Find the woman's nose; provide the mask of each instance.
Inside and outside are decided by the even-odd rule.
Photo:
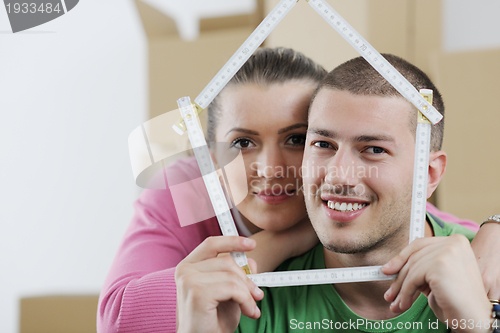
[[[257,176],[268,179],[281,178],[285,176],[286,169],[286,165],[284,157],[280,149],[268,149],[263,152],[259,159],[259,165],[257,169]]]

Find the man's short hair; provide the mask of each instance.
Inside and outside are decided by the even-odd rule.
[[[404,97],[362,57],[357,57],[346,62],[340,65],[326,75],[316,90],[312,98],[310,107],[320,89],[326,88],[344,91],[348,91],[353,94],[362,95],[387,96],[395,96]],[[431,132],[431,151],[437,151],[441,150],[443,138],[444,124],[444,104],[441,95],[435,86],[426,74],[418,68],[400,57],[390,54],[382,54],[384,58],[396,68],[417,90],[424,89],[433,89],[433,105],[443,116],[443,120],[439,123],[433,126]],[[415,116],[411,117],[410,128],[416,129],[417,116],[415,111]]]

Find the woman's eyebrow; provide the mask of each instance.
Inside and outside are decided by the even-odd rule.
[[[259,132],[258,132],[251,130],[243,128],[237,127],[231,129],[226,133],[225,137],[226,136],[231,132],[236,131],[236,132],[240,132],[252,135],[259,135]]]
[[[303,128],[303,127],[307,128],[308,125],[304,123],[299,123],[297,124],[296,124],[283,128],[279,130],[278,129],[278,134],[280,134],[299,128]]]

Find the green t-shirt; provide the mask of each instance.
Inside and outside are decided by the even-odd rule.
[[[237,333],[265,333],[338,331],[347,332],[413,332],[417,331],[432,332],[448,332],[446,325],[438,321],[427,302],[427,298],[422,293],[409,310],[394,318],[382,321],[369,320],[359,316],[349,309],[331,284],[322,285],[262,288],[266,296],[257,304],[261,310],[261,318],[254,320],[242,315]],[[320,243],[318,246],[301,256],[289,259],[276,269],[282,271],[287,270],[325,269],[323,247]],[[446,236],[457,233],[463,234],[471,241],[475,233],[459,225],[446,223],[428,214],[428,219],[431,223],[435,236]]]

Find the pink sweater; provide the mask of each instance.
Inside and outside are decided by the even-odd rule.
[[[99,302],[97,318],[97,329],[98,333],[119,332],[145,333],[150,332],[176,332],[176,287],[174,277],[176,265],[207,237],[221,235],[217,220],[213,218],[181,228],[176,212],[170,191],[166,190],[145,190],[135,204],[135,214],[125,234],[102,289]],[[175,174],[181,179],[188,179],[189,175],[200,174],[195,158],[191,157],[179,161],[169,167],[169,175]],[[441,212],[428,203],[428,211],[448,222],[458,223],[477,232],[479,226],[472,221],[461,220],[450,214]]]

